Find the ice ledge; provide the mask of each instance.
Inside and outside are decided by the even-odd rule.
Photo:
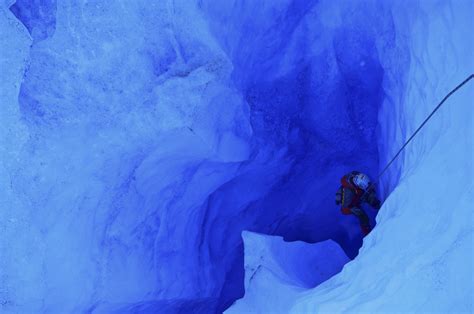
[[[308,288],[312,288],[338,273],[349,260],[338,244],[333,241],[329,240],[314,244],[309,244],[301,241],[291,242],[285,242],[282,237],[267,235],[244,231],[242,235],[245,250],[245,296],[234,304],[226,313],[256,313],[275,312],[287,313],[291,307],[291,302],[302,292]]]

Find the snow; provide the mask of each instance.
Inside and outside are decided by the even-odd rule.
[[[378,216],[367,208],[374,230],[363,242],[356,218],[341,215],[333,199],[341,176],[354,168],[374,177],[444,95],[473,71],[471,31],[473,6],[471,1],[328,1],[194,1],[182,0],[151,2],[142,0],[130,2],[48,0],[44,1],[6,0],[0,4],[0,67],[2,74],[0,93],[0,311],[7,313],[138,313],[303,312],[473,311],[472,236],[472,152],[473,82],[451,97],[379,182],[378,193],[385,202]]]

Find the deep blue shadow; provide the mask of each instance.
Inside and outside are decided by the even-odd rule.
[[[249,105],[251,122],[254,133],[254,159],[243,166],[242,175],[223,186],[211,196],[207,218],[212,230],[204,240],[216,252],[215,268],[221,272],[223,287],[220,297],[218,312],[223,310],[244,294],[243,285],[244,272],[241,231],[246,230],[282,236],[289,241],[301,240],[311,243],[332,239],[339,243],[349,257],[354,259],[363,241],[356,217],[343,216],[334,202],[334,194],[343,175],[352,170],[360,170],[375,178],[377,174],[379,160],[376,135],[378,110],[384,99],[382,80],[384,73],[379,61],[373,35],[349,28],[342,28],[333,35],[332,45],[318,55],[311,55],[308,42],[302,40],[293,59],[298,61],[282,75],[279,67],[291,52],[288,43],[295,33],[298,22],[309,10],[313,4],[296,5],[294,1],[290,10],[275,19],[281,22],[262,30],[250,29],[248,34],[241,35],[246,44],[231,48],[235,68],[234,79]],[[255,180],[256,176],[274,176],[270,186],[261,189],[262,193],[258,199],[249,196],[248,188],[266,184],[265,180]],[[241,211],[245,214],[228,221],[229,212]],[[375,211],[366,209],[374,226]],[[225,34],[221,34],[224,46],[229,44]]]
[[[11,12],[23,23],[28,30],[34,41],[40,41],[52,36],[56,28],[56,0],[36,0],[32,1],[28,0],[17,0],[10,8]]]

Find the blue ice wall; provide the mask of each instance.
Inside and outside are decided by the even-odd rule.
[[[346,4],[350,9],[338,12],[338,3],[291,1],[257,3],[238,1],[184,1],[162,2],[139,1],[125,4],[116,2],[18,1],[2,8],[7,36],[14,48],[2,52],[2,61],[12,67],[2,115],[11,126],[1,132],[5,149],[16,154],[3,165],[5,199],[16,206],[6,206],[2,223],[6,224],[2,246],[7,250],[2,268],[6,273],[2,304],[7,311],[55,312],[59,311],[124,312],[221,312],[244,294],[244,263],[242,231],[246,230],[314,243],[330,238],[339,244],[352,259],[363,241],[355,217],[341,215],[334,203],[334,194],[341,176],[354,168],[374,176],[380,166],[377,143],[378,109],[384,99],[382,85],[384,73],[375,44],[376,39],[392,46],[394,30],[389,9],[385,4]],[[21,128],[21,141],[9,140]]]

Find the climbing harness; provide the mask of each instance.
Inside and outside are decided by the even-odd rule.
[[[371,182],[369,186],[366,190],[363,195],[369,191],[373,184],[379,180],[380,178],[395,160],[405,148],[408,144],[417,134],[421,129],[430,119],[435,113],[444,103],[449,97],[457,91],[464,85],[474,78],[474,74],[471,74],[462,82],[458,85],[445,96],[442,100],[434,109],[431,113],[416,130],[404,144],[390,161],[380,173],[375,180]]]

